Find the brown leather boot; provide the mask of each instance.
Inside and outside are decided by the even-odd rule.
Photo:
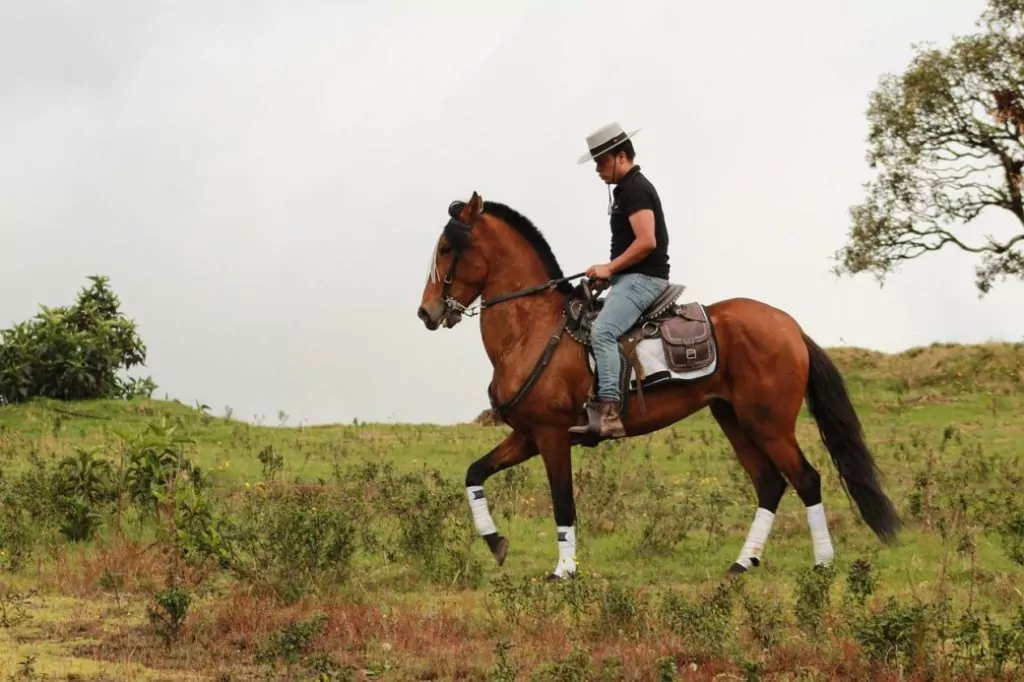
[[[587,425],[569,427],[569,432],[575,435],[605,438],[620,438],[626,435],[625,430],[620,417],[618,401],[610,401],[595,399],[589,402],[587,406]]]

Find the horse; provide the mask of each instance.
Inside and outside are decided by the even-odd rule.
[[[683,287],[672,284],[655,312],[649,308],[626,336],[647,350],[647,361],[623,351],[623,422],[626,439],[653,433],[708,407],[753,485],[758,502],[745,541],[725,577],[734,577],[760,565],[779,503],[791,484],[805,507],[816,568],[830,565],[835,557],[823,504],[819,473],[804,456],[794,430],[804,399],[840,478],[845,494],[853,499],[864,522],[884,544],[894,543],[902,523],[879,481],[879,472],[842,376],[830,357],[787,312],[752,298],[731,298],[706,305],[676,303]],[[541,454],[549,484],[557,533],[558,561],[545,580],[571,579],[576,573],[576,521],[571,456],[574,445],[594,446],[568,431],[579,422],[594,386],[594,365],[585,331],[600,303],[584,274],[566,277],[539,228],[513,208],[495,201],[485,201],[475,190],[468,201],[455,200],[448,206],[448,218],[430,256],[430,266],[417,315],[429,331],[456,326],[465,316],[480,315],[481,340],[493,369],[488,395],[493,410],[512,431],[493,448],[467,466],[465,488],[473,523],[499,566],[505,562],[510,544],[493,522],[483,486],[491,476]],[[696,364],[680,364],[679,355]]]

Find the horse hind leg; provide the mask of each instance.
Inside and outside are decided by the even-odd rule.
[[[722,429],[734,450],[738,459],[750,478],[758,497],[758,505],[746,538],[736,560],[728,570],[728,574],[740,574],[760,564],[768,537],[771,531],[778,506],[784,494],[787,484],[785,479],[771,460],[745,431],[739,421],[732,405],[717,399],[710,407],[712,414]]]
[[[806,458],[797,441],[795,433],[795,423],[784,429],[771,427],[778,427],[771,420],[771,416],[762,413],[760,422],[762,428],[753,434],[755,441],[794,488],[804,505],[812,542],[815,565],[824,566],[831,564],[834,557],[834,550],[822,501],[820,474]]]

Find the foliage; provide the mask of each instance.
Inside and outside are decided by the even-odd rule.
[[[180,639],[186,618],[193,599],[188,590],[180,586],[170,586],[155,594],[154,603],[147,605],[147,617],[158,635],[168,644]]]
[[[171,426],[164,420],[151,422],[145,431],[134,435],[121,432],[120,436],[126,447],[123,489],[143,512],[157,516],[161,513],[160,505],[163,491],[170,486],[175,479],[185,478],[201,489],[203,482],[202,470],[195,466],[184,453],[184,447],[195,441],[180,432],[181,424]]]
[[[261,492],[247,497],[239,528],[235,532],[230,566],[244,580],[272,592],[285,602],[296,601],[311,591],[328,590],[333,586],[342,584],[348,579],[355,550],[355,525],[349,511],[335,496],[297,491],[274,497]]]
[[[0,403],[16,403],[39,397],[67,400],[110,399],[150,396],[156,387],[150,378],[123,378],[117,373],[145,363],[147,349],[137,333],[135,322],[126,318],[119,310],[120,302],[109,286],[107,277],[93,276],[88,278],[92,284],[80,290],[75,305],[54,308],[43,306],[34,318],[0,331]]]
[[[254,659],[259,662],[265,662],[279,660],[289,663],[297,663],[310,652],[314,638],[323,634],[328,618],[322,613],[317,613],[308,620],[289,623],[278,631],[273,633],[257,651]]]
[[[917,46],[915,56],[902,75],[887,74],[869,99],[869,166],[881,169],[877,177],[866,185],[866,200],[851,209],[852,224],[849,243],[836,253],[838,274],[874,273],[880,282],[900,264],[950,245],[982,257],[976,269],[976,287],[986,294],[998,279],[1024,276],[1024,201],[1022,197],[1024,158],[1024,0],[991,0],[977,25],[983,30],[955,38],[948,49]],[[1006,219],[1006,237],[982,236],[965,229],[991,208]]]
[[[97,419],[63,413],[57,428],[50,402],[0,407],[0,615],[14,648],[1,679],[17,661],[38,650],[37,671],[116,676],[113,661],[138,660],[139,672],[183,677],[300,679],[780,679],[1017,679],[1024,664],[1024,606],[1019,591],[1024,530],[1021,373],[1024,343],[970,347],[938,345],[888,357],[851,348],[838,353],[890,492],[907,526],[901,544],[881,547],[846,503],[811,422],[802,415],[797,429],[809,460],[819,467],[838,563],[830,570],[814,570],[803,506],[792,490],[784,497],[761,566],[725,582],[721,580],[749,526],[757,495],[711,416],[704,412],[652,436],[611,443],[574,460],[581,574],[565,584],[544,581],[556,553],[547,477],[540,457],[486,481],[491,511],[512,545],[507,562],[498,568],[474,528],[465,502],[464,469],[505,433],[505,426],[351,425],[275,429],[215,418],[200,404],[99,401],[81,408]],[[69,657],[96,669],[61,668]]]

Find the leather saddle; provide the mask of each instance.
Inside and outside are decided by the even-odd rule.
[[[682,284],[670,283],[662,294],[643,311],[637,320],[619,339],[620,355],[624,361],[619,379],[621,388],[628,387],[631,367],[636,371],[638,389],[644,379],[642,369],[635,352],[636,345],[647,339],[660,338],[667,366],[672,372],[685,373],[706,368],[717,360],[717,346],[712,323],[703,306],[697,302],[678,303],[685,288]],[[583,281],[566,303],[567,331],[576,341],[592,352],[590,337],[593,324],[605,302],[595,294],[587,281]],[[623,389],[623,409],[628,391]]]

